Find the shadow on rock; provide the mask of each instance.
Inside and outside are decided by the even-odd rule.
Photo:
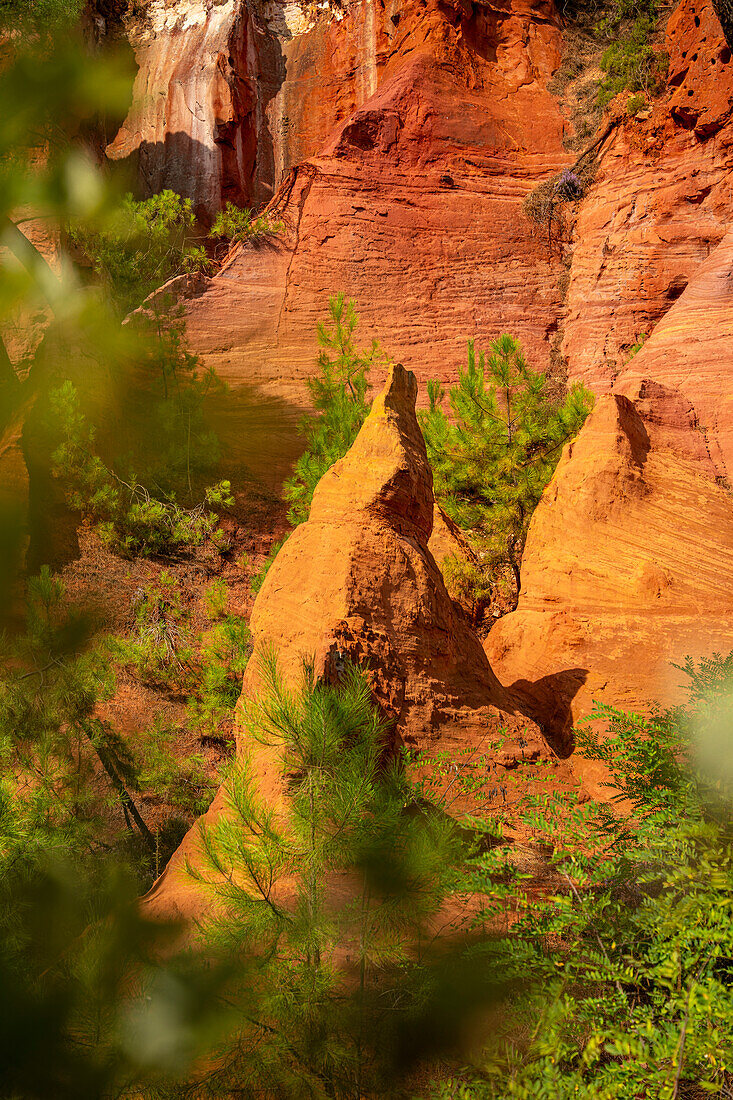
[[[506,689],[508,694],[516,699],[519,707],[540,726],[545,737],[555,753],[562,759],[569,757],[574,750],[572,702],[587,680],[589,670],[582,668],[572,668],[553,674],[547,675],[533,682],[525,679],[517,680]]]

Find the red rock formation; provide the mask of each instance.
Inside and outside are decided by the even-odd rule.
[[[390,352],[425,378],[453,379],[465,353],[465,339],[472,335],[485,342],[507,328],[521,338],[534,361],[545,366],[560,304],[553,260],[519,211],[530,187],[569,160],[561,146],[563,121],[544,83],[559,60],[559,32],[548,0],[515,0],[506,11],[478,15],[473,5],[411,2],[383,10],[372,0],[350,5],[343,19],[321,24],[283,44],[288,76],[267,109],[277,176],[297,160],[300,164],[283,183],[274,205],[289,226],[283,240],[237,250],[228,266],[189,304],[188,329],[191,342],[231,382],[248,382],[298,402],[306,396],[303,382],[314,370],[316,322],[324,317],[329,294],[342,290],[358,302],[364,337],[379,336]]]
[[[304,659],[313,661],[316,676],[335,683],[346,659],[364,666],[384,715],[393,721],[394,735],[429,752],[446,751],[453,760],[470,748],[509,767],[549,755],[538,728],[517,709],[494,675],[479,640],[448,595],[428,544],[433,525],[432,475],[415,413],[417,387],[414,375],[396,364],[350,451],[325,474],[315,491],[309,519],[292,533],[268,572],[251,616],[254,651],[244,678],[243,699],[256,697],[260,686],[260,657],[274,647],[282,676],[293,687],[300,681]],[[200,890],[185,870],[186,859],[197,861],[198,832],[194,826],[147,900],[152,913],[189,915],[201,910]],[[260,790],[274,807],[287,805],[275,751],[249,739],[245,719],[238,746],[251,759]],[[226,794],[221,791],[205,819],[210,822],[226,810]]]
[[[316,489],[309,518],[288,539],[268,573],[250,619],[256,655],[251,667],[256,670],[258,653],[274,646],[284,675],[291,681],[299,678],[304,658],[314,658],[317,676],[335,680],[340,662],[349,658],[370,667],[376,695],[386,713],[395,718],[397,734],[425,749],[448,740],[463,746],[478,729],[496,721],[517,727],[510,715],[498,716],[496,708],[514,709],[491,670],[477,638],[448,595],[428,544],[433,528],[432,476],[415,412],[417,386],[413,375],[397,364],[349,453],[325,474]],[[253,690],[248,674],[244,691]]]
[[[227,0],[213,5],[209,0],[150,0],[131,33],[139,66],[130,113],[106,154],[112,159],[136,158],[141,185],[150,194],[168,187],[193,200],[197,213],[210,217],[228,200],[242,204],[259,196],[257,183],[260,95],[257,83],[257,27],[244,0]]]
[[[597,392],[607,392],[640,333],[650,333],[724,235],[733,215],[730,173],[733,166],[733,62],[709,0],[682,0],[669,21],[665,40],[670,59],[667,93],[646,121],[626,119],[606,143],[594,185],[581,206],[576,227],[563,345],[572,379],[582,379]]]
[[[665,315],[646,344],[616,380],[615,391],[634,396],[642,380],[650,379],[678,390],[691,413],[695,434],[690,437],[697,450],[709,452],[715,476],[733,482],[733,304],[733,229],[726,236],[695,275],[682,296]]]
[[[534,705],[536,718],[555,725],[557,733],[573,719],[588,713],[594,698],[637,709],[656,699],[668,704],[678,697],[682,676],[669,665],[689,654],[698,657],[733,649],[733,499],[720,473],[730,469],[733,348],[729,334],[733,303],[733,240],[727,236],[618,381],[619,392],[601,398],[576,441],[568,446],[531,524],[522,568],[523,588],[517,611],[494,626],[485,648],[498,675]]]

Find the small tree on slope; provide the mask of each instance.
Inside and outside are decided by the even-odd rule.
[[[314,490],[323,474],[349,450],[370,408],[366,395],[369,387],[368,374],[373,364],[382,365],[387,361],[375,339],[368,350],[356,348],[354,340],[354,332],[358,323],[353,301],[346,302],[342,292],[329,300],[331,326],[318,323],[317,334],[320,351],[318,358],[319,376],[306,381],[313,404],[319,415],[315,418],[305,417],[300,431],[306,441],[306,450],[296,464],[293,476],[284,485],[285,496],[290,504],[289,519],[296,526],[307,519]]]

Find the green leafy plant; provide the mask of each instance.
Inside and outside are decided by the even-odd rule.
[[[153,838],[135,802],[134,794],[139,787],[131,748],[110,724],[99,717],[96,705],[110,695],[115,680],[103,649],[90,643],[88,623],[76,612],[66,609],[64,584],[44,566],[39,576],[29,580],[25,631],[12,641],[4,639],[0,653],[0,755],[14,780],[5,789],[3,798],[16,800],[13,813],[26,843],[69,846],[93,845],[105,807],[93,778],[95,768],[102,768],[131,828],[136,829],[149,847]]]
[[[188,608],[184,602],[180,585],[172,574],[163,569],[157,579],[137,593],[135,601],[135,633],[128,641],[116,643],[117,656],[132,667],[142,681],[165,686],[188,688],[193,683],[196,671],[196,655]]]
[[[127,482],[103,462],[95,448],[95,432],[81,410],[76,388],[68,381],[49,394],[50,406],[61,441],[52,456],[53,474],[64,481],[70,506],[98,525],[103,541],[115,552],[124,557],[152,554],[171,554],[209,539],[222,550],[226,548],[225,541],[219,534],[217,511],[233,505],[229,482],[225,480],[206,488],[203,501],[193,509],[180,508],[173,496],[158,500],[133,476]]]
[[[550,856],[545,892],[531,891],[509,848],[499,846],[475,859],[476,884],[494,898],[480,919],[490,923],[508,896],[520,917],[505,942],[504,968],[529,978],[531,991],[509,1004],[478,1078],[470,1073],[442,1090],[442,1095],[476,1098],[533,1097],[651,1097],[663,1100],[692,1095],[727,1095],[733,1085],[733,985],[731,978],[733,931],[733,783],[730,731],[733,718],[733,654],[686,664],[689,688],[687,704],[645,717],[599,704],[577,737],[584,754],[605,767],[613,797],[610,805],[581,801],[576,793],[525,797],[520,819]]]
[[[252,650],[251,637],[246,620],[233,615],[226,615],[202,638],[201,673],[192,696],[189,700],[189,717],[200,736],[214,738],[223,737],[220,731],[223,723],[228,737],[231,726],[233,712],[241,692],[243,675]]]
[[[165,190],[144,200],[135,200],[131,194],[125,196],[118,208],[107,214],[99,226],[95,228],[88,220],[71,223],[70,232],[71,242],[92,267],[94,272],[106,287],[117,308],[124,314],[137,307],[150,294],[175,275],[205,269],[209,263],[205,249],[196,242],[196,220],[190,200],[170,190]]]
[[[644,93],[647,98],[659,93],[664,85],[668,60],[665,54],[654,48],[653,39],[659,16],[657,0],[619,0],[610,13],[599,25],[600,34],[610,36],[610,43],[602,55],[600,65],[606,75],[599,84],[598,99],[599,106],[604,106],[619,93],[625,90],[635,93]]]
[[[508,579],[515,606],[521,587],[521,560],[530,519],[557,464],[564,444],[578,432],[592,405],[592,395],[579,384],[573,386],[562,404],[550,397],[546,376],[529,368],[518,342],[505,334],[492,343],[488,358],[469,341],[467,367],[460,372],[458,384],[449,390],[450,419],[442,407],[446,393],[436,381],[428,384],[430,407],[420,418],[434,475],[435,496],[450,517],[466,531],[479,559],[481,573],[456,561],[454,571],[462,571],[467,585],[475,591],[478,618],[503,577]]]
[[[647,103],[646,97],[642,93],[637,93],[630,96],[626,104],[626,112],[629,117],[634,117],[642,110],[646,107]]]
[[[317,336],[321,350],[318,357],[319,376],[306,380],[317,417],[305,417],[300,429],[307,448],[296,464],[293,477],[286,481],[284,488],[286,500],[291,504],[288,515],[293,526],[307,520],[315,487],[327,469],[347,452],[356,436],[371,406],[366,397],[369,386],[368,374],[372,367],[385,365],[386,359],[375,339],[369,349],[357,349],[354,336],[358,323],[353,301],[346,301],[342,293],[329,299],[330,325],[318,323]]]
[[[256,243],[282,233],[285,225],[281,220],[266,212],[254,215],[252,210],[238,207],[228,201],[223,210],[219,211],[214,220],[209,236],[216,239],[225,239],[231,241],[249,241]]]

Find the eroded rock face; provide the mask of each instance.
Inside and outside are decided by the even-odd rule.
[[[708,441],[700,429],[696,407],[715,408],[708,384],[715,377],[722,413],[733,375],[733,345],[716,344],[723,306],[710,264],[683,295],[668,323],[666,318],[619,382],[620,391],[601,397],[577,439],[568,446],[531,523],[522,568],[523,587],[517,611],[496,623],[485,646],[497,675],[524,699],[536,716],[559,735],[591,710],[594,698],[639,711],[657,700],[667,705],[679,699],[683,677],[670,662],[728,652],[733,646],[733,498],[717,472],[729,448],[730,435],[711,430]],[[717,251],[719,273],[730,269],[730,246],[727,240]],[[718,347],[714,370],[708,368],[708,353]],[[647,368],[666,377],[666,384],[646,375]],[[703,287],[708,287],[707,308],[702,303]]]
[[[709,0],[682,0],[669,20],[665,39],[670,58],[668,90],[646,121],[625,119],[606,144],[594,185],[581,206],[576,228],[563,346],[572,379],[581,379],[597,392],[608,392],[640,333],[650,334],[725,234],[733,216],[730,175],[733,164],[733,61]]]
[[[260,794],[275,811],[287,817],[287,796],[277,750],[254,739],[247,731],[246,703],[261,691],[261,658],[274,649],[285,684],[294,688],[301,682],[304,660],[312,664],[317,678],[337,684],[347,659],[359,664],[367,673],[376,702],[391,725],[394,741],[400,739],[429,753],[446,752],[450,759],[465,762],[467,751],[492,759],[497,767],[512,770],[551,754],[537,726],[521,712],[494,675],[480,641],[449,596],[428,545],[433,526],[432,476],[415,412],[417,385],[414,375],[398,364],[393,369],[350,451],[325,474],[315,491],[309,519],[292,533],[275,560],[258,595],[250,621],[254,650],[245,674],[238,749],[247,756]],[[185,864],[200,861],[200,833],[195,825],[146,899],[149,912],[162,916],[199,914],[211,901],[187,872]],[[224,787],[203,820],[210,823],[228,812]]]
[[[376,336],[424,382],[428,377],[454,381],[469,335],[484,344],[504,330],[519,336],[534,364],[546,366],[561,303],[556,276],[557,263],[521,212],[521,202],[535,183],[570,160],[562,148],[563,119],[544,84],[559,61],[560,34],[552,6],[544,0],[514,0],[506,11],[480,14],[470,3],[406,3],[383,8],[374,0],[349,5],[344,14],[282,42],[288,75],[265,111],[266,128],[271,135],[276,179],[285,174],[272,207],[286,224],[286,234],[273,241],[238,249],[225,269],[188,305],[188,332],[192,344],[231,384],[250,383],[300,404],[306,400],[305,379],[314,372],[316,323],[326,315],[329,294],[342,291],[357,302],[363,340]]]
[[[681,297],[664,316],[651,337],[616,380],[615,391],[635,396],[644,380],[653,380],[677,391],[688,412],[684,433],[677,429],[678,446],[683,445],[679,435],[689,434],[687,445],[700,455],[702,461],[708,455],[715,476],[730,483],[733,477],[733,230],[729,232],[700,268]],[[668,424],[674,424],[674,415],[670,412],[665,419]]]
[[[130,33],[139,67],[133,93],[133,104],[125,122],[106,152],[111,159],[136,158],[141,187],[150,195],[167,187],[191,199],[198,215],[210,219],[228,199],[242,206],[262,196],[261,175],[267,177],[268,150],[261,147],[260,118],[268,88],[258,86],[259,67],[258,30],[245,0],[172,0],[151,0]]]
[[[350,452],[324,475],[315,492],[309,519],[291,534],[267,575],[251,616],[255,654],[245,681],[245,693],[255,689],[258,654],[274,646],[283,673],[290,682],[300,677],[303,659],[313,659],[317,676],[335,682],[345,659],[368,667],[376,696],[386,714],[394,721],[396,735],[424,749],[464,746],[493,723],[517,731],[528,726],[523,716],[512,717],[513,706],[492,671],[476,635],[450,598],[428,545],[433,527],[432,475],[415,413],[417,387],[414,375],[396,364]]]

